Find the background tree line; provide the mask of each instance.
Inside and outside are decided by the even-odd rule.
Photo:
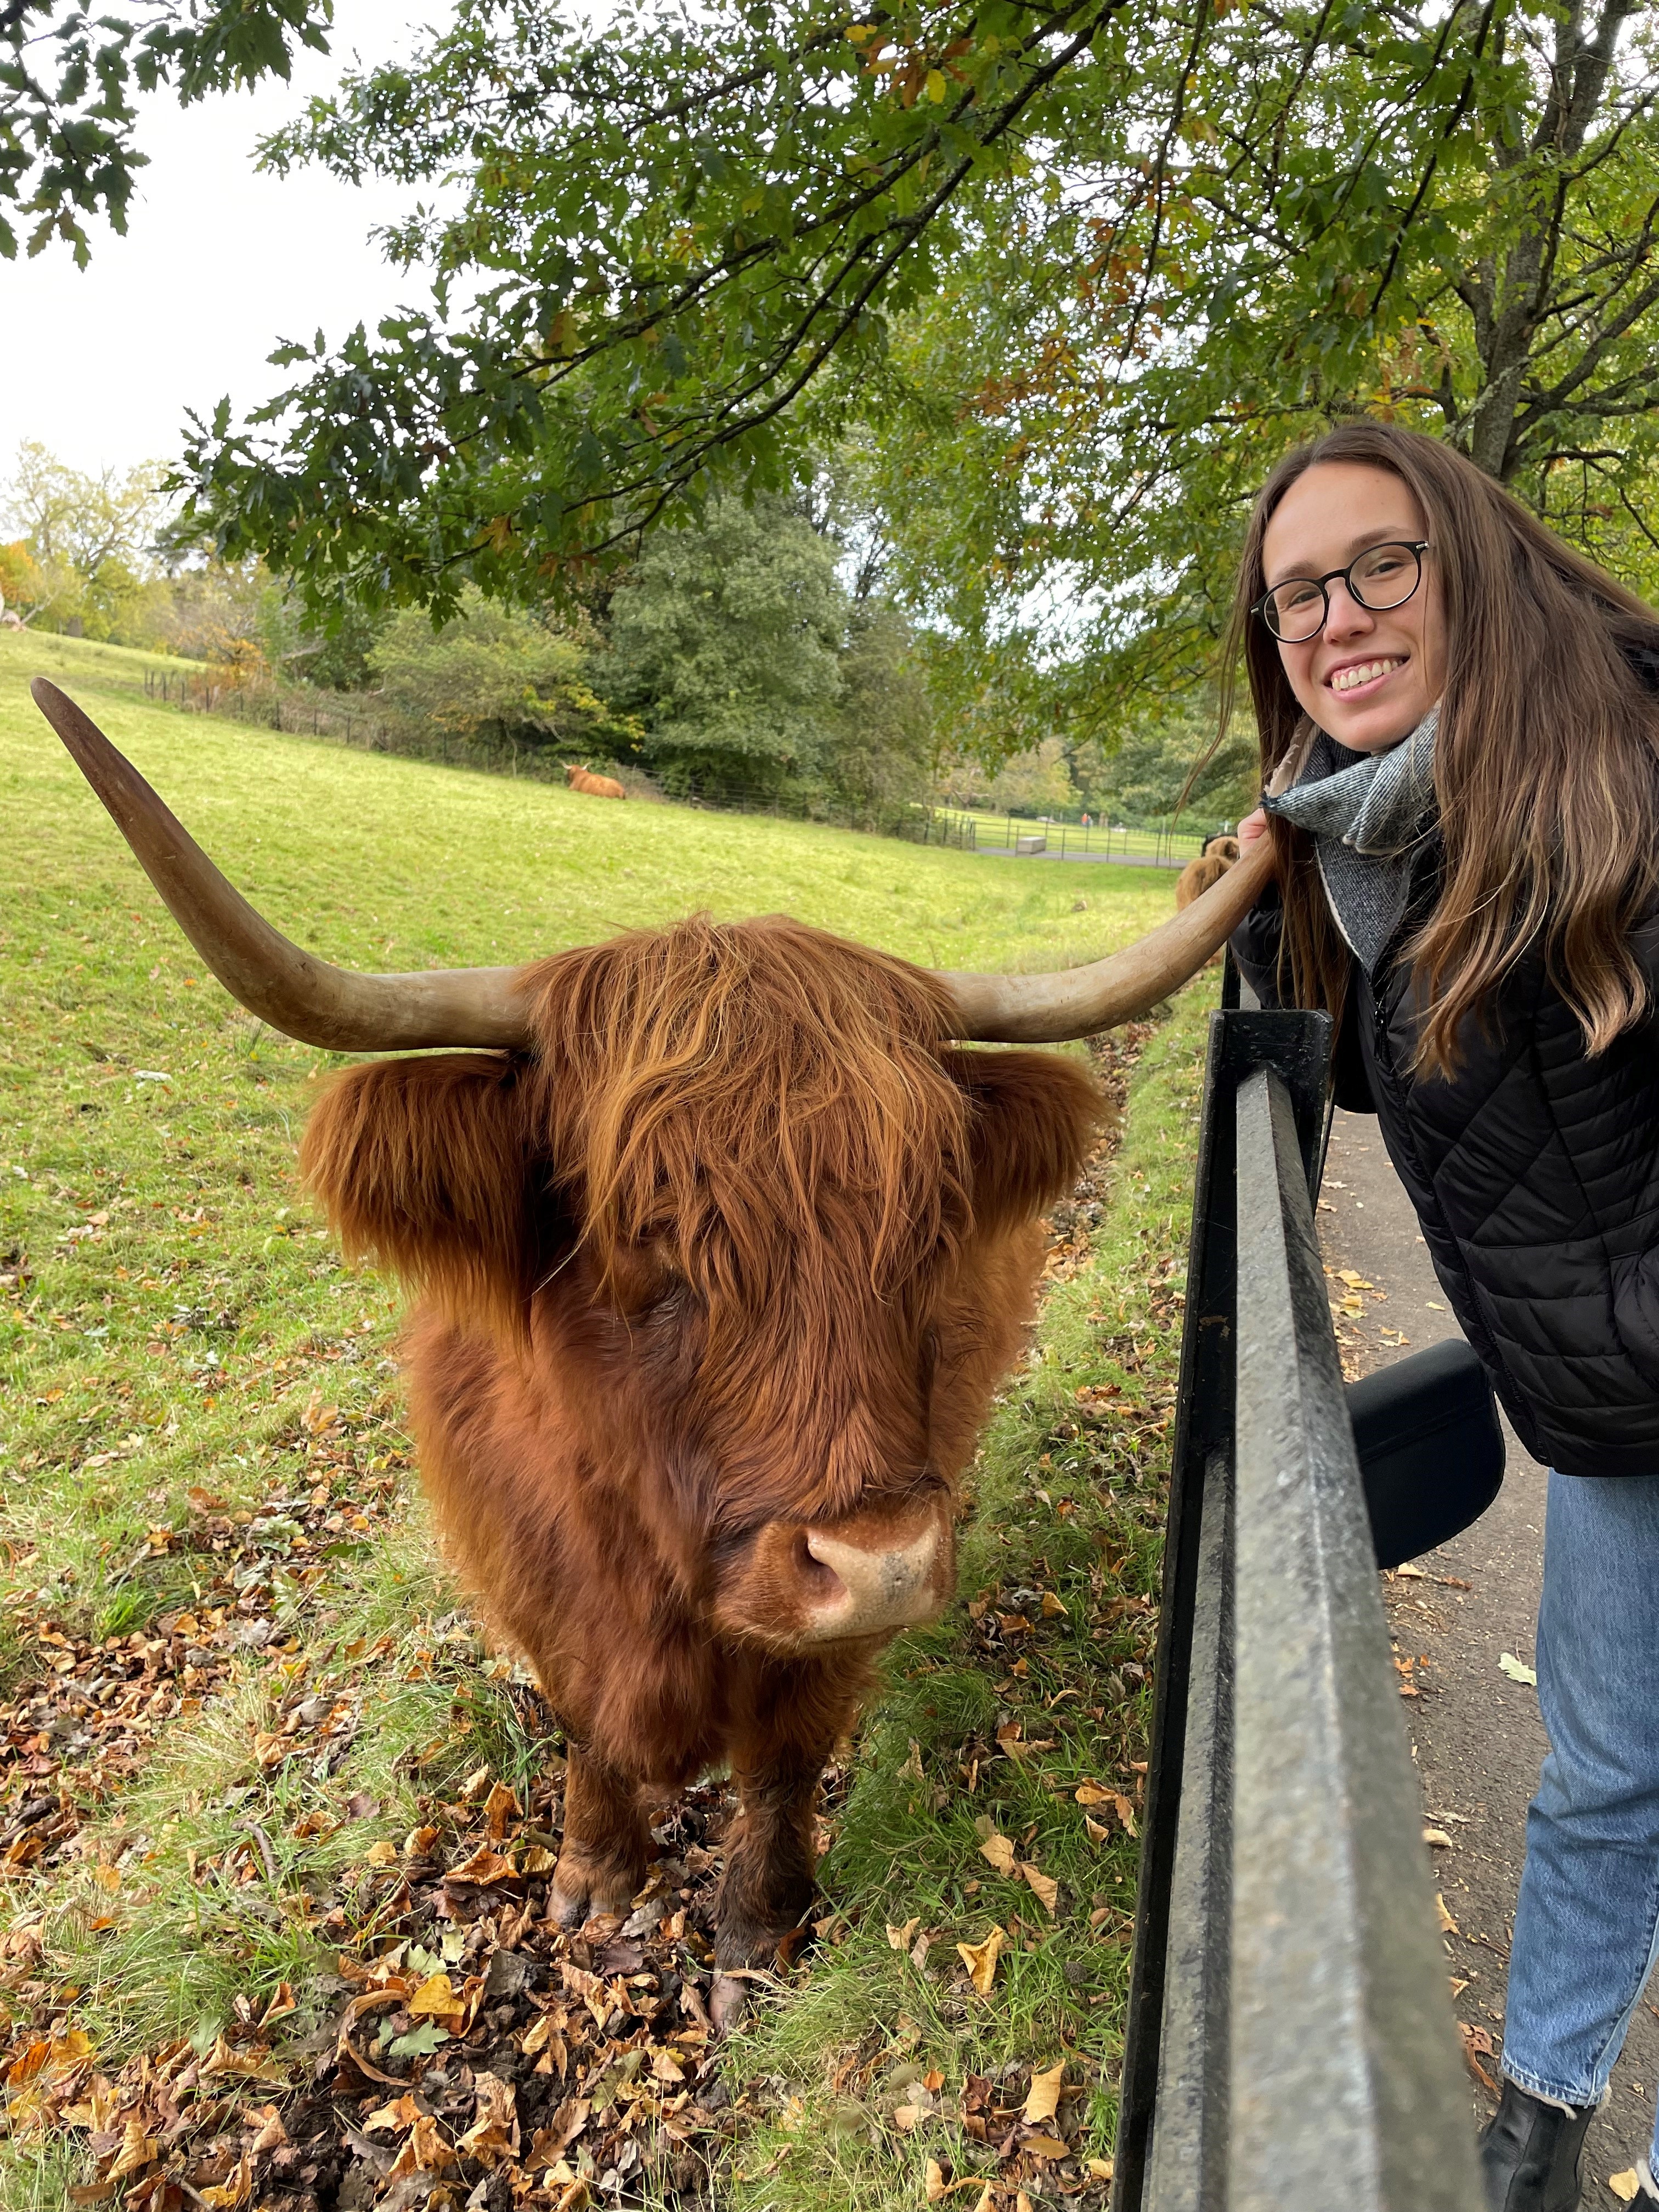
[[[828,0],[757,0],[690,16],[647,0],[595,27],[544,0],[459,0],[452,24],[381,70],[353,75],[264,149],[268,161],[460,188],[413,215],[386,242],[410,276],[410,306],[377,327],[285,349],[287,398],[244,422],[227,402],[191,431],[174,477],[182,535],[239,572],[261,559],[331,636],[407,606],[452,617],[483,599],[594,622],[615,665],[615,709],[641,720],[668,772],[704,774],[716,732],[721,756],[804,776],[860,680],[848,636],[829,647],[806,569],[795,577],[796,665],[761,680],[757,647],[727,641],[738,677],[665,608],[699,533],[772,501],[811,523],[823,476],[851,473],[878,547],[888,625],[907,624],[952,751],[984,769],[1050,748],[1078,790],[1092,757],[1190,719],[1213,668],[1234,551],[1252,490],[1287,442],[1358,410],[1384,413],[1445,436],[1638,589],[1658,592],[1659,10],[1626,0],[900,0],[854,13]],[[0,203],[82,252],[88,210],[119,216],[135,167],[131,86],[166,78],[187,99],[287,65],[295,42],[325,43],[327,7],[296,0],[103,16],[94,84],[85,21],[58,0],[26,0],[0,13],[18,58],[0,90]]]
[[[0,498],[0,525],[18,534],[0,546],[0,597],[23,625],[146,648],[205,664],[216,693],[345,693],[362,699],[380,726],[412,741],[438,732],[450,757],[483,757],[506,747],[643,770],[669,794],[823,804],[872,821],[934,799],[1060,817],[1090,809],[1139,822],[1168,816],[1207,736],[1201,714],[1176,712],[1121,751],[1051,738],[994,770],[957,744],[933,669],[933,642],[884,586],[883,534],[830,471],[813,498],[716,496],[698,521],[654,534],[627,568],[598,574],[583,598],[536,605],[489,599],[471,586],[446,621],[419,607],[368,609],[343,597],[329,621],[255,557],[230,564],[169,539],[159,467],[88,477],[27,444]],[[1194,792],[1195,823],[1235,817],[1250,799],[1248,749],[1235,745]]]

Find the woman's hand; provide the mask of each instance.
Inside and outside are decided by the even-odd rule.
[[[1264,809],[1259,806],[1239,821],[1237,831],[1242,855],[1256,842],[1267,833],[1267,817]]]

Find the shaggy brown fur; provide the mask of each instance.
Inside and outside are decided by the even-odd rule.
[[[627,796],[623,786],[615,779],[592,773],[586,765],[567,764],[565,774],[568,787],[579,793],[621,799]]]
[[[727,1966],[766,1960],[811,1898],[812,1798],[831,1745],[853,1719],[884,1638],[795,1649],[808,1528],[874,1548],[937,1522],[948,1577],[951,1500],[997,1382],[1017,1351],[1041,1260],[1037,1210],[1071,1185],[1102,1099],[1075,1063],[1046,1053],[954,1050],[940,986],[904,963],[781,918],[726,927],[702,919],[559,956],[524,971],[538,1049],[524,1057],[449,1054],[354,1068],[323,1097],[307,1131],[302,1164],[349,1249],[376,1251],[423,1291],[406,1345],[421,1465],[446,1544],[497,1632],[526,1652],[568,1730],[573,1756],[554,1905],[568,1917],[624,1905],[644,1876],[647,1799],[729,1758],[744,1794],[720,1903],[718,1957]]]
[[[1183,909],[1223,878],[1239,858],[1240,849],[1237,838],[1229,835],[1217,835],[1206,839],[1200,855],[1186,864],[1176,881],[1176,897],[1177,909]]]

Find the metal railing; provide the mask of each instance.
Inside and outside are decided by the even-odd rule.
[[[1115,2166],[1114,2212],[1474,2212],[1480,2202],[1469,2108],[1421,1820],[1313,1217],[1325,1140],[1328,1018],[1321,1014],[1240,1011],[1233,1005],[1212,1018],[1192,1231],[1145,1832]]]

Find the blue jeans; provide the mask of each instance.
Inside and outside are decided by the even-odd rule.
[[[1599,2103],[1659,1952],[1659,1476],[1600,1479],[1550,1474],[1543,1583],[1536,1648],[1539,1698],[1550,1745],[1528,1819],[1526,1856],[1516,1917],[1507,1996],[1503,2072],[1526,2090],[1575,2106]],[[1649,2164],[1659,2177],[1659,2129]]]

